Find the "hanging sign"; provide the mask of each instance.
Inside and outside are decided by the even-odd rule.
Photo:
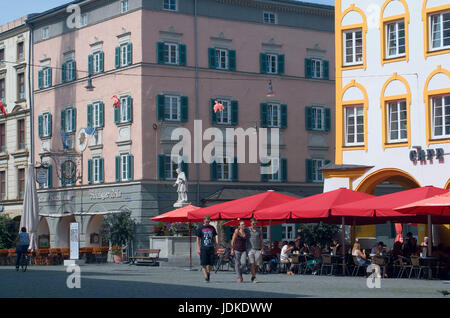
[[[36,180],[39,184],[43,184],[47,183],[48,177],[48,168],[44,167],[45,166],[35,167],[36,175]]]

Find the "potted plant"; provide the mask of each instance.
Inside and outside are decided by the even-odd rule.
[[[122,263],[122,256],[121,254],[123,245],[127,244],[134,237],[136,224],[135,220],[131,218],[131,212],[124,212],[122,213],[109,215],[105,217],[103,225],[106,234],[111,245],[119,247],[115,250],[113,250],[114,259],[115,263]]]

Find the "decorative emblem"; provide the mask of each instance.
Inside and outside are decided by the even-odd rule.
[[[84,128],[83,128],[79,130],[77,136],[77,147],[80,152],[82,152],[86,149],[87,145],[88,137]]]
[[[63,164],[62,174],[63,178],[70,180],[71,179],[75,179],[76,175],[76,164],[74,161],[70,160],[66,160]]]

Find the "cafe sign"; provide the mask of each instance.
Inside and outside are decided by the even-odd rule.
[[[432,162],[434,160],[440,161],[444,159],[444,157],[445,153],[443,148],[431,149],[423,149],[419,146],[417,147],[413,147],[417,149],[415,150],[411,150],[409,154],[410,160],[413,162],[423,162],[428,161]]]
[[[113,199],[117,199],[122,197],[122,192],[119,190],[112,189],[111,191],[90,191],[89,194],[91,200],[100,200]]]

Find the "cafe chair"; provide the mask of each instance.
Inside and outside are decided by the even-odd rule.
[[[354,266],[353,273],[352,271],[352,276],[359,276],[360,270],[361,269],[365,270],[364,271],[365,274],[368,265],[366,264],[363,265],[359,264],[359,263],[356,256],[352,255]]]
[[[419,272],[416,275],[416,279],[420,279],[422,270],[430,270],[430,267],[421,265],[419,257],[417,256],[412,255],[410,258],[411,260],[411,267],[409,277],[410,279],[413,271],[416,273]]]
[[[61,258],[60,249],[58,248],[51,248],[50,247],[48,256],[47,258],[50,266],[51,265],[57,265],[62,263],[61,260],[62,256]]]
[[[10,248],[12,249],[8,249],[8,255],[9,263],[10,265],[14,265],[16,261],[17,255],[15,252],[16,249],[14,248]]]
[[[0,265],[8,265],[9,261],[8,260],[8,250],[6,249],[0,249]]]
[[[329,268],[331,269],[329,274],[326,275],[331,275],[333,274],[334,264],[332,263],[332,259],[331,255],[327,254],[322,254],[322,262],[320,274],[321,276],[323,273],[323,269],[325,268]]]
[[[382,277],[384,277],[386,275],[386,271],[387,261],[385,257],[381,256],[374,256],[372,259],[372,263],[379,266],[380,268]]]
[[[398,259],[400,270],[398,274],[397,278],[403,278],[403,275],[408,272],[407,271],[411,269],[412,266],[406,257],[400,256],[399,254]]]

